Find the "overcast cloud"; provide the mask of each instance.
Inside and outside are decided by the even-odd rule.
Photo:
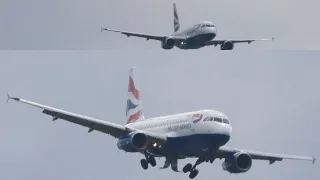
[[[233,127],[233,134],[228,146],[278,153],[288,153],[298,155],[319,156],[319,127],[320,87],[318,78],[320,74],[319,52],[297,51],[256,52],[212,53],[210,49],[204,49],[202,54],[196,51],[174,51],[167,53],[157,51],[129,50],[99,51],[0,51],[0,92],[3,96],[3,100],[0,104],[1,114],[0,139],[1,143],[0,156],[0,179],[13,180],[17,179],[38,180],[75,179],[79,180],[126,179],[150,179],[157,180],[168,179],[187,180],[188,174],[176,173],[171,170],[160,170],[159,166],[163,165],[164,159],[158,160],[158,166],[145,171],[139,166],[142,155],[125,153],[117,149],[116,140],[109,136],[95,131],[89,134],[86,128],[60,120],[52,122],[50,117],[42,114],[40,109],[11,101],[5,104],[5,95],[7,91],[13,95],[78,113],[99,118],[120,124],[125,124],[125,107],[129,68],[133,65],[137,67],[141,89],[145,117],[151,117],[181,112],[203,109],[216,109],[225,113],[231,120]],[[319,179],[319,163],[287,160],[269,166],[267,162],[254,161],[252,169],[246,173],[236,175],[225,172],[221,167],[222,160],[218,160],[211,164],[203,164],[199,166],[200,173],[196,180],[220,179],[229,180],[246,180]],[[194,163],[195,159],[179,160],[179,170],[188,162]]]
[[[155,41],[145,41],[144,39],[130,38],[116,33],[100,32],[100,26],[130,31],[160,35],[170,35],[173,30],[173,15],[172,0],[136,0],[132,1],[114,0],[52,0],[3,0],[0,6],[0,49],[80,49],[92,49],[96,50],[107,49],[160,49],[160,43]],[[258,42],[250,44],[235,45],[235,49],[281,49],[299,49],[319,49],[319,35],[320,27],[317,19],[320,15],[318,10],[319,2],[311,0],[307,1],[295,0],[231,0],[227,1],[207,0],[178,0],[177,4],[182,28],[189,26],[204,20],[213,21],[218,28],[218,39],[234,38],[238,39],[255,38],[266,38],[275,37],[275,42]],[[218,48],[206,47],[206,48],[218,51]]]

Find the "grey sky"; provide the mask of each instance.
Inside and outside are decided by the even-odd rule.
[[[142,0],[129,1],[109,0],[94,0],[90,1],[80,0],[31,0],[25,1],[19,0],[1,1],[0,12],[0,49],[92,49],[96,50],[105,49],[160,49],[160,43],[155,41],[147,41],[136,38],[130,38],[116,33],[100,32],[100,26],[137,32],[154,33],[160,35],[167,35],[173,32],[173,19],[172,0],[158,0],[154,1]],[[244,0],[240,1],[236,0],[223,1],[211,0],[178,0],[177,4],[182,28],[204,20],[208,20],[214,22],[218,28],[218,39],[238,38],[268,38],[274,36],[276,40],[272,42],[259,42],[248,45],[236,45],[235,49],[304,49],[319,49],[320,38],[318,34],[320,28],[317,18],[320,14],[318,10],[319,1],[283,0]],[[213,47],[206,47],[210,49],[219,50]]]
[[[228,146],[278,153],[287,153],[301,155],[319,156],[319,127],[320,87],[318,79],[320,73],[319,52],[305,51],[236,52],[232,53],[217,52],[212,54],[210,49],[204,49],[200,57],[198,51],[175,51],[164,53],[160,51],[126,50],[104,51],[0,51],[0,94],[3,94],[3,100],[0,104],[1,114],[0,139],[1,143],[0,158],[0,179],[44,179],[49,180],[64,179],[91,180],[110,179],[172,179],[183,180],[188,179],[188,175],[158,168],[163,164],[163,158],[158,163],[158,167],[144,171],[140,166],[141,155],[125,153],[117,149],[116,140],[109,136],[98,132],[87,133],[86,128],[59,120],[53,123],[50,117],[42,114],[40,109],[13,102],[5,103],[5,93],[9,92],[14,95],[74,112],[96,117],[121,124],[125,124],[125,107],[128,78],[128,70],[132,65],[137,67],[142,94],[145,116],[150,117],[187,111],[212,108],[222,111],[230,118],[233,126],[233,134]],[[200,172],[198,180],[212,179],[239,180],[257,179],[261,180],[300,179],[319,179],[319,162],[288,161],[278,162],[269,167],[268,162],[254,161],[252,169],[246,173],[237,175],[227,173],[221,169],[221,159],[211,164],[203,164],[199,166]],[[180,170],[187,162],[194,162],[195,159],[179,161]]]

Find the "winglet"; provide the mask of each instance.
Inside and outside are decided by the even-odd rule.
[[[12,98],[9,94],[8,92],[7,94],[7,98],[6,103]]]
[[[20,98],[12,97],[8,94],[10,93],[7,93],[7,101],[5,102],[7,102],[11,99],[18,101],[20,100]]]
[[[316,159],[316,158],[313,157],[313,165],[315,163]]]
[[[272,37],[272,41],[274,41],[274,37]]]
[[[101,33],[103,29],[103,28],[101,25]]]

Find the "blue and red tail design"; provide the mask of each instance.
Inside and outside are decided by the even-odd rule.
[[[144,119],[144,117],[142,113],[142,109],[140,97],[140,91],[136,74],[134,66],[133,68],[130,68],[129,77],[128,91],[128,95],[126,111],[127,120],[127,124],[129,123],[136,122],[136,121]]]

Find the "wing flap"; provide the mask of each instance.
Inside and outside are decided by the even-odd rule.
[[[250,44],[251,42],[258,41],[267,41],[272,40],[273,42],[274,38],[270,38],[272,39],[254,39],[240,40],[242,39],[238,40],[212,40],[206,43],[207,46],[212,45],[216,46],[219,45],[220,45],[227,41],[234,43],[246,43]]]
[[[110,135],[116,138],[120,137],[121,133],[126,130],[123,128],[116,128],[108,126],[103,125],[99,123],[90,121],[88,119],[72,116],[65,114],[60,113],[53,111],[47,110],[49,109],[44,109],[42,112],[53,117],[53,120],[62,119],[67,121],[73,123],[86,127],[88,127],[88,132],[92,132],[94,130],[102,132]]]
[[[128,37],[133,36],[137,37],[146,38],[148,41],[149,39],[162,41],[166,38],[164,36],[148,35],[150,34],[138,33],[130,32],[117,30],[104,28],[101,28],[101,32],[103,30],[112,32],[116,32],[126,35]]]
[[[283,159],[300,160],[311,161],[314,163],[316,159],[317,158],[312,157],[302,156],[291,155],[285,154],[278,154],[263,152],[256,151],[250,150],[241,149],[224,147],[220,147],[219,152],[219,158],[225,158],[235,153],[240,152],[244,152],[249,154],[252,158],[252,159],[261,160],[268,160],[270,164],[272,164],[276,161],[282,161]]]

